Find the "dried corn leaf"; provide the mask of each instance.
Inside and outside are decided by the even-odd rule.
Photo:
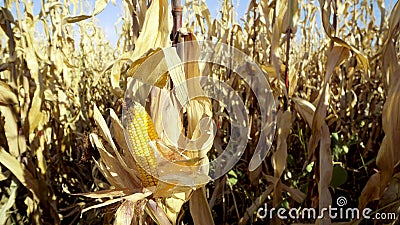
[[[5,172],[1,172],[0,175],[0,181],[3,181],[9,178],[11,174],[11,172],[9,171],[3,171]]]
[[[380,190],[380,185],[381,181],[380,174],[378,173],[374,173],[369,179],[367,183],[364,187],[359,197],[359,202],[358,206],[360,210],[364,210],[368,203],[375,200],[378,200],[380,196],[381,191]]]
[[[68,16],[62,19],[66,23],[74,23],[82,21],[93,17],[94,16],[95,16],[102,12],[106,7],[110,0],[96,0],[94,10],[92,14],[93,15],[86,15]]]
[[[282,32],[282,17],[278,16],[277,21],[273,24],[271,42],[271,53],[272,64],[274,67],[278,82],[278,90],[281,91],[282,89],[286,97],[287,95],[287,91],[283,84],[283,83],[280,82],[281,78],[281,64],[279,56],[280,41],[280,37]],[[276,2],[281,4],[277,4],[276,9],[278,13],[277,15],[281,15],[282,16],[285,14],[284,11],[286,9],[285,5],[281,3],[281,1]]]
[[[100,128],[101,134],[104,139],[110,144],[113,149],[116,149],[116,147],[112,138],[111,133],[104,119],[97,106],[95,104],[94,107],[94,112],[93,116],[97,126]]]
[[[210,44],[214,54],[211,58],[201,60],[229,68],[237,73],[250,87],[255,94],[258,104],[265,106],[260,108],[261,112],[261,131],[259,140],[249,165],[249,170],[253,171],[260,165],[265,158],[272,144],[273,135],[275,131],[275,124],[276,113],[274,96],[270,90],[268,81],[261,69],[245,54],[239,50],[225,44],[217,43],[216,45]],[[219,158],[211,162],[210,167],[219,166],[218,171],[214,169],[214,178],[222,176],[221,171],[227,171],[224,169],[232,167],[235,163],[236,156],[242,156],[241,147],[246,145],[247,140],[242,138],[248,135],[248,113],[241,110],[246,107],[241,108],[242,100],[237,100],[238,95],[233,92],[234,99],[230,99],[229,106],[235,109],[232,110],[235,114],[233,126],[235,134],[231,136],[231,140],[235,139],[235,143],[234,148],[229,151],[224,151],[222,156],[228,156],[228,159]],[[214,79],[204,79],[204,86],[207,86],[207,82],[214,83],[208,88],[212,91],[212,86],[216,84]],[[231,58],[233,59],[233,65],[229,63]],[[238,104],[231,104],[234,102]],[[227,85],[223,83],[221,85]],[[234,155],[235,157],[230,157]]]
[[[111,74],[110,81],[112,88],[113,86],[113,91],[116,96],[120,97],[123,95],[123,91],[122,90],[119,86],[120,81],[121,71],[122,64],[123,64],[121,60],[116,60],[113,64],[113,66],[111,70]]]
[[[1,81],[0,82],[0,104],[9,105],[13,105],[18,103],[18,101],[17,97],[12,91],[9,85]]]
[[[159,224],[171,225],[177,223],[174,221],[170,221],[163,208],[160,208],[158,203],[152,200],[149,200],[147,204],[148,206],[146,209],[147,213],[151,216],[153,220]]]
[[[396,34],[399,30],[398,25],[400,22],[400,3],[397,1],[395,5],[392,10],[391,14],[389,18],[389,26],[388,24],[389,30],[387,36],[388,38],[385,39],[384,48],[383,48],[376,54],[379,54],[386,50],[387,47],[385,46],[388,46],[390,41],[391,41],[391,36],[392,38],[395,34],[397,37],[398,34]],[[381,3],[380,5],[382,5]],[[386,54],[385,52],[384,54]]]
[[[282,1],[286,8],[286,10],[282,19],[281,30],[282,32],[286,32],[288,30],[292,30],[290,31],[295,32],[295,30],[298,18],[299,18],[299,10],[298,1],[296,0],[291,0],[287,1]],[[279,13],[278,15],[278,19],[280,17]]]
[[[383,71],[385,74],[389,83],[387,98],[383,108],[382,117],[382,124],[385,135],[380,147],[376,161],[377,166],[380,168],[380,187],[381,195],[393,175],[394,166],[399,163],[400,159],[399,151],[397,150],[400,145],[400,139],[398,138],[400,135],[400,120],[399,116],[400,112],[400,68],[397,57],[395,43],[394,45],[392,38],[397,39],[399,34],[399,30],[398,26],[400,21],[400,3],[397,2],[389,19],[389,30],[387,40],[384,47],[383,54]]]
[[[182,106],[183,106],[190,102],[190,97],[188,88],[187,83],[185,77],[185,71],[180,58],[175,48],[167,48],[163,49],[164,54],[164,58],[168,69],[169,74],[174,86],[174,94],[178,101],[181,107]]]
[[[141,58],[152,49],[156,49],[161,47],[165,47],[169,45],[169,33],[171,27],[170,20],[170,16],[168,12],[168,0],[159,0],[157,1],[153,1],[150,6],[146,12],[146,15],[142,29],[143,31],[139,36],[135,44],[135,48],[133,52],[128,52],[121,56],[117,61],[110,64],[113,68],[112,69],[111,77],[110,77],[113,90],[119,97],[122,91],[119,86],[120,78],[120,72],[122,65],[122,60],[130,59],[135,64],[137,64],[139,59]],[[147,76],[147,74],[142,74],[143,78]],[[150,82],[151,84],[155,84],[155,82]],[[131,68],[135,66],[132,64]]]
[[[126,196],[133,193],[142,191],[140,190],[142,189],[137,189],[133,191],[127,188],[122,188],[124,189],[117,189],[103,190],[94,192],[86,193],[81,193],[71,194],[74,195],[79,195],[91,198],[109,198]]]
[[[210,210],[204,189],[200,189],[196,191],[194,191],[190,201],[190,210],[194,224],[197,225],[207,224],[212,225],[214,224],[214,221],[212,217],[211,210]]]
[[[277,141],[277,148],[272,157],[271,162],[272,160],[272,165],[274,169],[274,177],[280,178],[284,171],[286,167],[287,153],[287,143],[286,141],[290,131],[291,125],[291,112],[287,111],[283,112],[279,111],[277,116],[278,120],[277,133],[278,140]],[[274,183],[274,198],[273,196],[274,207],[277,207],[282,200],[282,183],[280,179],[277,179]]]
[[[295,104],[296,111],[298,112],[307,123],[309,127],[312,127],[313,118],[316,108],[314,105],[306,100],[300,98],[294,97],[292,99]]]
[[[320,93],[318,103],[313,117],[312,128],[312,134],[308,144],[308,154],[309,160],[313,155],[314,151],[317,146],[322,134],[322,127],[325,123],[325,119],[329,102],[329,85],[330,79],[336,66],[340,65],[341,63],[349,57],[349,51],[346,47],[336,46],[327,54],[328,58],[326,72],[324,78],[324,83]]]
[[[128,71],[128,76],[132,77],[136,79],[145,84],[153,85],[157,87],[161,88],[165,86],[167,82],[167,76],[168,68],[166,63],[163,59],[165,56],[163,51],[159,48],[152,50],[150,50],[140,58],[131,64],[130,68]],[[126,91],[125,96],[130,98],[135,99],[135,93],[138,88],[135,83],[135,81],[128,80],[127,90]]]
[[[131,225],[133,220],[135,216],[135,214],[138,214],[138,212],[135,212],[135,202],[131,201],[124,201],[119,207],[115,215],[114,225]]]
[[[292,117],[291,112],[287,111],[283,112],[282,114],[281,110],[278,114],[278,118],[277,135],[278,140],[277,141],[277,148],[272,157],[272,163],[274,170],[275,177],[281,177],[286,167],[287,151],[287,139],[290,132],[291,125],[292,121]]]
[[[241,217],[238,224],[242,225],[247,224],[247,223],[250,218],[263,204],[273,190],[274,189],[274,185],[268,185],[266,189],[261,195],[257,197],[250,207],[249,206],[246,210],[246,212],[242,218]]]
[[[114,199],[108,200],[100,204],[98,204],[85,208],[81,211],[81,214],[83,214],[88,211],[94,209],[103,207],[113,204],[117,203],[123,200],[123,198],[118,198]]]
[[[99,150],[101,157],[102,162],[105,167],[100,167],[103,174],[111,184],[117,188],[121,189],[129,187],[130,188],[138,188],[141,186],[137,178],[129,173],[115,156],[109,153],[101,142],[96,134],[90,134],[90,140],[93,146],[94,146]]]
[[[38,182],[28,170],[13,156],[8,153],[0,146],[0,163],[9,170],[10,170],[13,174],[26,188],[30,190],[36,200],[38,200],[38,196],[40,196],[39,191],[39,186]]]
[[[282,183],[282,189],[287,192],[290,193],[291,196],[295,201],[300,203],[303,202],[306,197],[306,195],[298,189],[292,188]],[[274,184],[278,182],[279,178],[273,177],[275,176],[265,175],[264,173],[263,177],[268,181]]]
[[[74,23],[82,21],[92,17],[93,16],[87,15],[79,15],[77,16],[73,16],[64,18],[65,23]]]
[[[277,76],[277,74],[274,66],[272,65],[262,65],[260,66],[264,73],[265,72],[268,76],[272,78],[276,78]],[[285,69],[285,66],[284,65],[280,65],[281,69],[280,67],[279,73],[280,72],[279,74],[284,73]]]
[[[47,165],[44,153],[45,143],[44,136],[42,135],[37,135],[33,140],[31,144],[31,150],[35,152],[37,159],[37,166],[41,174],[45,174],[47,169]],[[39,122],[39,126],[41,126],[41,125]],[[40,127],[40,128],[41,129],[43,127]]]
[[[4,119],[5,133],[6,140],[7,138],[7,143],[10,154],[17,158],[20,157],[19,140],[18,131],[18,127],[14,112],[13,111],[10,107],[0,105],[0,116],[5,118]]]
[[[29,133],[32,134],[39,125],[39,121],[40,122],[42,118],[41,105],[42,103],[41,92],[39,88],[35,91],[31,106],[28,113],[29,129]],[[33,137],[31,134],[29,139],[32,141]]]
[[[177,219],[184,203],[188,200],[189,197],[191,192],[190,192],[186,191],[179,192],[171,194],[166,198],[165,199],[159,198],[155,200],[159,209],[157,210],[162,210],[164,214],[167,217],[171,224],[175,224],[177,223]],[[161,220],[158,217],[156,221],[157,221]],[[160,214],[162,215],[160,211],[159,216]]]
[[[93,16],[95,16],[102,12],[106,7],[110,0],[96,0],[95,7],[93,12]]]
[[[179,111],[179,104],[175,97],[171,96],[167,89],[163,89],[153,88],[151,95],[151,99],[153,99],[151,107],[152,111],[151,116],[154,123],[155,127],[164,143],[172,147],[175,146],[184,146],[184,140],[183,133],[184,135],[182,112]],[[158,113],[162,111],[164,113]]]
[[[39,64],[38,59],[36,56],[35,48],[32,38],[32,34],[33,33],[29,32],[24,33],[24,37],[26,41],[25,44],[28,46],[25,46],[25,57],[27,66],[29,70],[31,76],[37,86],[34,95],[31,106],[28,113],[29,133],[32,133],[38,126],[42,116],[41,109],[42,103],[43,85],[40,79],[43,79],[39,71]],[[32,136],[30,136],[30,140],[32,141]],[[20,29],[24,29],[21,26]]]
[[[325,32],[330,39],[341,46],[345,47],[350,50],[356,54],[357,59],[364,70],[363,74],[366,80],[369,80],[369,62],[366,56],[357,49],[343,40],[335,36],[335,30],[333,26],[330,22],[331,12],[331,4],[333,4],[333,1],[331,1],[319,0],[320,6],[321,6],[322,22]]]
[[[211,30],[212,24],[212,20],[210,12],[206,2],[203,0],[202,0],[198,2],[193,2],[192,0],[192,5],[195,15],[196,13],[196,18],[202,29],[202,32],[205,33],[206,29],[203,23],[203,20],[205,20],[207,25],[208,30]]]
[[[15,203],[16,198],[17,194],[18,185],[17,184],[14,180],[11,180],[10,189],[10,194],[7,201],[1,206],[0,211],[0,224],[6,224],[10,214],[11,214],[9,211],[13,206]]]
[[[120,202],[121,201],[125,200],[130,201],[133,203],[137,203],[136,202],[144,199],[150,195],[151,193],[152,192],[147,192],[145,193],[137,193],[127,196],[114,199],[108,200],[100,204],[97,204],[86,208],[82,210],[82,214],[90,210],[97,208],[105,207],[105,206]]]
[[[167,0],[160,0],[156,1],[152,1],[150,6],[146,12],[146,16],[142,28],[142,32],[139,37],[135,44],[135,49],[130,58],[133,62],[134,61],[145,53],[150,49],[154,49],[160,47],[164,47],[168,46],[170,42],[169,37],[170,31],[171,29],[170,18],[168,2]]]
[[[14,21],[14,18],[12,12],[8,9],[11,9],[11,1],[5,1],[9,3],[5,5],[7,6],[5,7],[1,7],[0,12],[0,16],[1,26],[4,31],[8,36],[10,34],[7,32],[7,28],[2,24],[5,24],[5,21],[10,21],[10,22]]]
[[[330,150],[331,140],[330,135],[329,128],[325,122],[322,126],[322,134],[320,142],[319,157],[319,167],[320,175],[318,184],[319,200],[319,209],[326,208],[332,205],[332,199],[331,194],[329,189],[331,181],[333,169],[332,162],[332,155]],[[323,219],[319,220],[319,224],[331,224],[331,219],[326,211]]]
[[[178,190],[182,191],[194,189],[203,185],[207,183],[210,179],[207,174],[201,170],[203,165],[200,163],[201,158],[196,160],[191,159],[186,161],[186,163],[183,161],[170,161],[171,159],[166,158],[161,154],[156,146],[152,146],[156,155],[157,161],[157,169],[160,180],[174,186],[177,186]],[[156,195],[168,196],[169,191],[165,190],[161,190],[164,188],[157,187],[158,191],[157,191]],[[170,190],[173,192],[179,192],[174,190]]]
[[[190,91],[188,92],[189,98],[189,106],[187,107],[188,125],[187,130],[188,138],[193,139],[198,139],[197,143],[193,143],[192,145],[197,145],[197,148],[192,148],[196,146],[189,146],[192,151],[188,153],[191,158],[195,158],[197,157],[204,158],[204,162],[208,164],[207,152],[212,148],[212,142],[208,141],[211,135],[207,135],[203,134],[208,130],[211,134],[213,129],[210,122],[208,126],[201,129],[200,126],[200,120],[205,119],[205,117],[212,118],[211,101],[205,94],[200,84],[200,77],[201,75],[198,61],[200,60],[200,50],[199,45],[195,36],[191,31],[188,34],[184,36],[183,51],[186,62],[184,65],[184,71],[186,75],[186,79],[189,80],[187,87]],[[183,46],[178,46],[178,52],[181,47]],[[203,172],[208,173],[208,170]],[[187,144],[191,145],[191,143]]]
[[[110,114],[112,133],[113,138],[119,147],[121,153],[122,151],[124,155],[124,156],[128,157],[129,150],[128,146],[125,140],[124,129],[122,124],[118,117],[113,109],[110,109]],[[129,163],[130,159],[125,162]]]
[[[380,190],[383,190],[390,180],[393,174],[393,169],[396,164],[400,161],[400,155],[398,150],[398,146],[400,146],[400,139],[397,137],[400,137],[400,117],[399,119],[400,111],[400,79],[397,79],[400,75],[400,68],[391,75],[397,78],[391,80],[389,92],[384,107],[382,115],[382,123],[385,136],[380,147],[376,161],[377,165],[381,170],[381,177]]]
[[[319,200],[319,207],[324,208],[328,207],[332,201],[329,189],[332,175],[332,156],[330,150],[330,135],[329,128],[325,121],[325,119],[329,102],[329,83],[335,67],[341,64],[349,55],[349,51],[347,48],[340,46],[335,46],[328,54],[327,69],[324,78],[324,83],[318,101],[317,107],[313,117],[312,128],[312,133],[308,145],[309,161],[313,155],[319,141],[320,145],[319,154],[319,169],[320,175],[318,184]],[[330,224],[330,218],[326,215],[318,222],[322,224]]]

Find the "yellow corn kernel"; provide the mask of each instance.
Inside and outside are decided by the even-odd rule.
[[[128,135],[128,144],[136,162],[138,171],[142,182],[143,187],[149,187],[157,185],[157,163],[153,149],[149,145],[150,141],[158,139],[158,135],[155,129],[153,122],[143,106],[127,98],[124,104],[124,116],[123,120],[125,129]]]

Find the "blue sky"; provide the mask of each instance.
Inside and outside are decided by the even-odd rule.
[[[95,17],[98,19],[99,24],[103,29],[107,37],[114,46],[118,39],[117,35],[115,31],[114,25],[122,14],[121,10],[122,6],[121,0],[117,0],[117,5],[115,6],[110,2],[104,11]],[[249,3],[250,5],[250,0],[232,0],[233,4],[234,4],[235,10],[238,14],[238,18],[240,18],[244,15],[247,10]],[[208,6],[211,14],[214,19],[218,12],[221,8],[221,4],[222,0],[205,0]],[[184,2],[185,0],[181,1]]]
[[[98,15],[96,17],[100,26],[102,27],[104,32],[106,36],[115,47],[118,39],[117,35],[115,31],[115,27],[114,25],[122,14],[122,0],[116,0],[117,5],[115,6],[110,2],[104,11]],[[239,19],[243,17],[247,10],[251,0],[231,0],[237,13],[237,17],[234,18],[239,22]],[[218,13],[221,8],[221,4],[224,0],[205,0],[207,4],[211,14],[214,19],[218,14]],[[390,10],[393,5],[395,4],[396,0],[385,0],[385,5],[387,10]],[[368,1],[368,3],[372,2],[374,5],[374,11],[377,12],[378,10],[377,4],[375,0]],[[89,2],[93,2],[93,8],[95,0],[88,0]],[[314,0],[315,3],[318,4],[318,0]],[[319,21],[319,12],[317,15]],[[380,17],[376,15],[379,21]],[[183,3],[186,0],[182,0]],[[33,1],[39,1],[35,0]]]
[[[122,0],[115,0],[117,5],[113,5],[110,1],[105,10],[98,15],[96,17],[98,21],[98,25],[103,28],[104,33],[114,47],[116,45],[118,38],[115,28],[115,24],[122,15]],[[251,0],[230,0],[234,6],[238,16],[234,18],[239,22],[239,19],[243,17],[246,12]],[[224,0],[205,0],[212,16],[214,18],[218,15],[221,8],[221,4]],[[34,6],[34,14],[37,14],[40,10],[41,4],[41,0],[33,0]],[[93,9],[95,4],[95,0],[78,0],[78,2],[82,1],[87,7]],[[387,10],[390,10],[396,1],[394,0],[385,0],[385,5]],[[368,0],[368,3],[372,2],[374,5],[374,10],[376,13],[378,8],[376,4],[376,0]],[[0,3],[0,7],[4,5],[4,0]],[[317,18],[319,21],[319,13],[317,13]],[[317,3],[319,1],[315,0],[313,1]],[[377,15],[377,19],[381,18]],[[16,14],[13,9],[13,14]],[[21,1],[21,8],[23,4]],[[183,3],[186,0],[182,0]]]
[[[107,37],[113,45],[116,45],[117,39],[117,35],[115,31],[114,24],[122,14],[121,10],[122,6],[121,0],[117,0],[117,5],[115,6],[110,2],[104,11],[97,16],[98,20],[99,20],[99,24],[103,29]],[[239,16],[234,19],[238,20],[243,17],[247,10],[251,0],[231,0],[233,4],[238,15]],[[222,0],[206,0],[208,7],[213,18],[218,15],[218,13],[221,7]],[[393,5],[397,2],[393,0],[385,0],[385,5],[387,10],[390,10]],[[375,12],[377,12],[378,8],[375,0],[373,0]],[[381,19],[378,15],[376,19]],[[318,1],[314,0],[314,2],[318,3]],[[183,3],[186,0],[182,0]],[[319,17],[319,14],[316,15]],[[88,0],[93,1],[95,0]]]
[[[110,0],[105,10],[96,16],[97,21],[99,26],[102,27],[105,34],[113,46],[117,46],[116,45],[118,38],[115,28],[116,23],[122,15],[122,7],[123,9],[122,0],[115,0],[116,5],[112,4],[112,1]],[[239,16],[234,18],[239,20],[245,13],[251,0],[230,0],[234,6],[235,10]],[[217,15],[221,7],[223,0],[205,0],[207,4],[211,14],[213,18]],[[94,9],[94,7],[96,0],[77,0],[78,4],[83,3],[84,8],[90,9]],[[27,0],[27,2],[32,1],[33,3],[33,12],[36,16],[40,12],[41,6],[41,0]],[[16,16],[15,3],[13,3],[12,12],[14,16]],[[19,0],[21,9],[22,12],[24,3],[20,0]],[[4,0],[0,0],[0,7],[4,7]],[[40,30],[41,25],[38,25],[38,29]],[[182,0],[183,4],[187,0]],[[72,6],[71,9],[72,12]],[[79,14],[79,12],[76,13]]]

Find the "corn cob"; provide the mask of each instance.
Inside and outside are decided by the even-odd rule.
[[[123,122],[126,133],[126,138],[131,152],[136,162],[138,171],[142,182],[143,187],[149,187],[157,185],[157,163],[153,149],[149,145],[150,141],[158,139],[158,135],[157,134],[153,123],[150,117],[143,106],[141,104],[137,103],[130,99],[126,99],[123,105],[124,113]]]

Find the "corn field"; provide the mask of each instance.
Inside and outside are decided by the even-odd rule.
[[[119,3],[122,15],[118,22],[118,42],[115,46],[110,43],[96,18],[110,4],[118,4],[115,0],[78,1],[74,0],[4,0],[0,5],[0,224],[192,224],[201,225],[224,224],[399,224],[400,198],[400,72],[399,56],[400,6],[396,1],[344,0],[260,0],[240,1],[248,6],[243,18],[238,18],[236,1],[222,0],[220,10],[213,17],[205,0],[158,0],[124,0]]]

